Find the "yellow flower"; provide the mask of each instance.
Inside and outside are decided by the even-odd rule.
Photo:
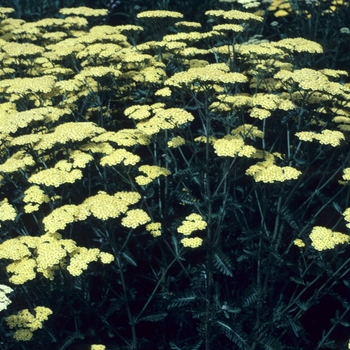
[[[35,260],[26,257],[14,262],[10,264],[6,267],[6,271],[14,274],[9,278],[9,281],[15,284],[24,284],[27,280],[32,280],[36,277],[36,273],[34,269],[37,265]]]
[[[206,228],[207,224],[202,218],[202,216],[198,214],[194,213],[193,213],[188,216],[185,219],[182,223],[183,224],[178,227],[177,231],[185,235],[189,235],[194,231],[199,230],[203,230]]]
[[[316,250],[321,251],[329,249],[332,249],[338,244],[348,243],[350,240],[349,236],[339,232],[334,232],[331,230],[324,227],[319,226],[315,226],[310,234],[310,238],[312,242],[312,245]]]
[[[105,252],[100,252],[98,256],[98,257],[103,264],[107,264],[111,263],[115,259],[113,255]]]
[[[43,321],[47,320],[48,316],[52,314],[52,311],[48,308],[41,306],[37,306],[39,307],[34,308],[35,316],[30,313],[28,309],[20,310],[16,315],[12,315],[6,318],[6,322],[11,329],[17,327],[21,329],[16,330],[14,334],[14,339],[22,341],[27,341],[31,339],[33,335],[32,332],[38,329],[41,329]]]
[[[172,92],[171,92],[170,88],[166,87],[161,89],[160,89],[155,92],[155,95],[158,96],[166,97],[170,97]]]
[[[259,162],[256,164],[251,166],[246,170],[246,174],[254,177],[254,180],[257,182],[271,183],[278,182],[282,182],[293,179],[297,179],[301,172],[295,168],[288,166],[282,167],[272,164],[269,160],[264,162]]]
[[[298,132],[295,134],[300,140],[305,141],[311,141],[316,140],[320,142],[321,144],[330,145],[334,147],[339,146],[341,141],[341,140],[345,140],[345,137],[343,133],[339,131],[330,130],[326,129],[327,130],[323,130],[321,133],[317,133],[306,131]]]
[[[10,42],[2,46],[2,50],[6,52],[10,57],[27,57],[27,58],[31,57],[38,56],[44,52],[46,50],[42,47],[31,43],[22,43]]]
[[[185,144],[186,142],[186,140],[180,136],[178,136],[171,139],[171,140],[167,142],[168,147],[171,148],[176,148],[180,146]]]
[[[214,140],[213,144],[215,152],[218,156],[222,157],[226,156],[233,157],[237,156],[242,157],[246,157],[250,158],[256,151],[254,147],[249,145],[245,145],[244,140],[241,135],[227,135],[220,139]]]
[[[28,329],[20,329],[15,331],[13,336],[14,338],[15,339],[19,341],[29,341],[33,336],[33,332],[32,332]]]
[[[300,239],[298,238],[299,239],[295,239],[293,243],[297,246],[301,248],[304,247],[305,247],[305,243]]]
[[[72,15],[90,17],[106,16],[109,10],[105,9],[94,9],[87,7],[82,6],[82,7],[67,8],[63,8],[59,10],[59,14],[60,13],[64,15]]]
[[[157,222],[153,222],[151,223],[146,225],[146,230],[150,232],[151,233],[153,237],[157,237],[161,235],[161,223]]]
[[[131,210],[127,210],[126,215],[121,221],[122,226],[135,229],[135,228],[148,222],[151,220],[147,213],[144,210],[140,209],[135,209]]]
[[[0,228],[1,226],[1,222],[8,221],[14,221],[17,215],[15,208],[10,204],[9,204],[7,199],[5,199],[0,202]]]
[[[134,155],[134,154],[124,149],[118,149],[113,152],[101,158],[100,163],[103,167],[107,165],[112,166],[118,164],[124,164],[125,166],[130,165],[134,165],[140,161],[141,159],[138,155]]]
[[[103,345],[98,344],[94,344],[92,345],[91,346],[91,350],[104,350],[107,348]]]
[[[167,176],[171,174],[171,172],[167,169],[163,167],[147,165],[143,165],[139,167],[139,170],[147,175],[147,177],[143,176],[136,176],[135,181],[140,185],[145,185],[151,182],[156,178],[160,177],[161,176]]]
[[[13,289],[6,285],[0,284],[0,312],[6,309],[11,302],[11,300],[6,295],[14,291],[13,290]]]
[[[27,167],[36,165],[35,164],[35,162],[32,156],[28,154],[24,151],[19,151],[14,154],[2,164],[0,164],[0,172],[7,173],[13,173],[18,171],[19,170],[25,170]]]
[[[89,263],[98,260],[99,252],[100,254],[99,249],[95,248],[88,249],[84,247],[77,247],[77,249],[71,254],[70,255],[70,262],[67,268],[67,269],[72,276],[78,276],[82,274],[83,270],[87,269]]]
[[[48,203],[50,199],[49,200],[49,196],[45,194],[43,190],[38,186],[36,185],[34,185],[30,187],[25,191],[24,190],[25,197],[24,195],[23,201],[26,203],[38,203],[36,204]]]
[[[197,247],[202,245],[203,239],[202,239],[198,237],[188,238],[186,237],[181,240],[181,244],[182,243],[184,247],[197,248]]]
[[[168,18],[179,19],[185,17],[181,13],[173,11],[157,10],[153,11],[147,11],[141,12],[136,15],[137,18],[148,19],[161,19]]]
[[[50,168],[48,169],[44,169],[28,178],[29,183],[40,184],[47,186],[59,187],[63,184],[68,183],[73,183],[83,177],[82,171],[79,169],[74,169],[70,172],[54,168]]]

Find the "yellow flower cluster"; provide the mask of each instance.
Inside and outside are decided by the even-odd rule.
[[[42,138],[38,144],[33,148],[36,150],[45,150],[53,148],[55,145],[81,141],[85,139],[90,138],[98,134],[105,132],[105,130],[90,122],[80,122],[82,123],[74,122],[67,122],[56,127],[54,133],[43,134]]]
[[[265,160],[249,167],[246,171],[246,174],[254,177],[255,181],[267,183],[282,182],[293,179],[297,179],[301,172],[293,167],[287,166],[281,167],[274,164],[275,155],[265,152],[264,156]],[[260,152],[257,152],[254,157],[260,158]]]
[[[147,120],[143,120],[136,124],[137,129],[141,131],[147,135],[153,135],[157,133],[161,130],[166,130],[173,129],[189,122],[195,120],[192,114],[181,108],[172,108],[166,109],[160,108],[155,110],[154,111],[154,116]]]
[[[222,157],[226,156],[233,157],[239,156],[240,157],[247,157],[249,158],[256,153],[256,149],[252,146],[245,144],[242,136],[238,135],[227,135],[222,138],[214,140],[213,144],[215,152],[218,156]]]
[[[236,10],[225,11],[223,10],[210,10],[205,12],[206,15],[209,16],[216,18],[221,18],[225,20],[232,21],[237,21],[242,22],[240,21],[257,22],[261,22],[263,21],[263,17],[257,16],[253,14]]]
[[[9,158],[2,164],[0,164],[0,172],[7,173],[12,173],[17,172],[17,171],[26,169],[27,167],[34,166],[35,162],[32,156],[28,154],[24,151],[18,151]]]
[[[84,247],[78,247],[70,256],[70,263],[67,269],[72,276],[80,276],[84,270],[88,269],[88,264],[92,262],[97,261],[100,252],[98,248],[93,248],[89,249]]]
[[[2,46],[2,50],[6,52],[10,57],[31,57],[38,56],[44,52],[45,50],[44,48],[31,43],[22,43],[10,42]]]
[[[73,169],[72,171],[68,171],[55,168],[51,168],[42,170],[35,174],[31,175],[28,179],[29,182],[35,184],[39,185],[39,184],[47,186],[59,187],[60,186],[67,183],[73,183],[83,177],[82,171],[79,169]]]
[[[37,330],[42,328],[43,321],[48,320],[48,316],[52,314],[52,312],[49,308],[41,306],[34,307],[35,316],[28,311],[30,310],[26,309],[22,310],[15,315],[11,315],[5,319],[6,322],[11,329],[18,327],[19,329],[15,331],[13,336],[16,340],[23,341],[27,341],[31,339],[33,335],[33,331]]]
[[[101,158],[100,163],[103,166],[107,166],[105,165],[112,166],[118,164],[124,164],[125,166],[130,165],[134,165],[138,163],[141,159],[138,155],[134,155],[134,154],[124,149],[117,149],[111,153]]]
[[[135,120],[141,120],[146,119],[151,116],[151,111],[152,107],[149,105],[134,105],[130,107],[129,106],[126,110],[125,108],[124,114],[130,118],[131,118]]]
[[[154,222],[146,225],[146,230],[150,232],[153,237],[157,237],[161,235],[161,223],[157,222]]]
[[[232,130],[231,133],[234,135],[241,135],[242,137],[246,137],[251,139],[254,140],[257,138],[262,138],[264,137],[264,133],[255,126],[250,124],[244,124]]]
[[[340,232],[334,232],[331,230],[324,227],[318,226],[314,226],[309,236],[312,242],[312,245],[316,250],[321,251],[329,249],[333,249],[336,245],[350,242],[350,237]]]
[[[110,218],[117,218],[123,213],[127,212],[129,206],[138,202],[141,197],[139,193],[135,192],[118,192],[113,195],[110,195],[100,190],[95,196],[88,197],[84,202],[79,205],[64,205],[55,209],[42,220],[46,231],[54,233],[59,230],[63,230],[68,224],[85,220],[88,216],[92,215],[97,218],[103,220],[107,220]]]
[[[139,226],[144,224],[150,221],[151,219],[149,216],[144,210],[140,209],[134,209],[126,211],[126,215],[121,221],[122,226],[135,229]]]
[[[146,11],[139,13],[138,13],[136,17],[141,19],[161,19],[168,18],[179,19],[184,17],[183,14],[179,13],[180,12],[161,10],[157,10],[153,11]]]
[[[346,226],[349,228],[350,228],[350,208],[347,208],[343,213],[344,218],[347,222]]]
[[[1,226],[1,222],[8,221],[14,221],[17,215],[15,208],[10,204],[9,204],[7,199],[6,198],[0,202],[0,228]]]
[[[198,237],[189,238],[187,237],[181,240],[181,244],[182,243],[184,247],[196,248],[202,245],[203,239]]]
[[[147,165],[143,165],[139,167],[139,171],[140,171],[146,174],[148,176],[145,176],[141,175],[136,177],[135,180],[140,186],[146,185],[150,183],[155,179],[161,176],[167,176],[171,174],[171,172],[167,169],[163,167]]]
[[[341,140],[345,140],[345,137],[343,133],[339,131],[337,131],[325,129],[320,133],[316,133],[308,131],[297,132],[295,135],[301,140],[304,141],[311,141],[315,140],[319,141],[320,144],[329,145],[333,147],[339,146],[341,141]]]
[[[145,134],[139,130],[131,129],[123,129],[116,132],[109,131],[105,132],[98,136],[92,138],[91,141],[96,142],[107,142],[105,141],[113,142],[121,146],[128,147],[136,145],[150,145],[150,136]],[[110,153],[112,152],[107,152]]]
[[[170,88],[166,87],[161,89],[160,89],[155,92],[155,96],[170,97],[172,93]]]
[[[177,231],[185,235],[190,235],[193,231],[200,230],[204,230],[207,226],[207,224],[203,219],[201,215],[194,213],[193,213],[188,216],[185,219],[182,223],[183,224],[178,227]]]
[[[99,344],[94,344],[92,345],[91,346],[91,350],[104,350],[107,348],[103,345]]]
[[[235,24],[221,24],[213,26],[213,30],[215,30],[219,32],[221,31],[226,32],[234,32],[236,33],[243,32],[244,28],[243,26]]]
[[[4,19],[5,18],[7,17],[7,14],[15,12],[16,11],[12,8],[6,7],[1,7],[0,10],[0,18]]]
[[[306,246],[305,245],[304,241],[298,238],[299,239],[295,239],[293,243],[298,247],[302,248]]]
[[[28,213],[38,210],[40,204],[44,203],[48,203],[50,200],[49,196],[45,194],[43,190],[38,186],[34,185],[30,187],[25,191],[24,192],[25,196],[24,196],[23,200],[26,204],[24,207],[25,212]]]
[[[37,272],[42,273],[44,277],[53,280],[55,271],[64,265],[68,256],[72,258],[68,272],[73,271],[75,276],[84,269],[80,266],[87,266],[87,261],[91,258],[93,262],[99,260],[104,264],[109,264],[115,259],[111,254],[103,252],[96,248],[91,250],[83,247],[78,247],[74,241],[70,239],[62,239],[61,235],[57,233],[47,233],[39,237],[23,236],[5,241],[0,246],[0,258],[5,259],[13,260],[13,262],[7,266],[6,271],[14,275],[10,277],[10,281],[15,284],[22,284],[35,278]]]
[[[14,291],[13,290],[13,289],[8,286],[1,284],[0,285],[0,312],[6,309],[11,302],[11,300],[6,295]]]
[[[180,88],[185,86],[190,87],[195,87],[197,83],[204,85],[213,84],[223,84],[232,85],[238,83],[243,83],[248,81],[248,78],[244,74],[236,72],[229,72],[229,67],[225,64],[211,64],[204,67],[189,68],[187,71],[179,72],[176,73],[165,81],[164,85],[169,86]]]
[[[186,142],[186,140],[180,136],[178,136],[171,139],[171,140],[167,142],[168,147],[171,148],[176,148],[185,144]]]
[[[93,156],[80,150],[73,150],[69,152],[69,159],[73,161],[72,166],[74,168],[80,168],[82,169],[86,167],[86,165],[94,159]]]
[[[82,6],[82,7],[67,8],[63,8],[59,10],[59,14],[60,13],[64,15],[68,15],[83,16],[87,17],[94,16],[92,17],[102,16],[106,16],[109,10],[105,9],[94,9],[87,7]]]
[[[344,180],[349,181],[350,181],[350,168],[345,168],[343,171],[343,176],[342,176]]]

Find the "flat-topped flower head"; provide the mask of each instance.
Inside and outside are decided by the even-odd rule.
[[[100,163],[103,166],[114,166],[112,165],[122,164],[126,166],[130,165],[134,165],[138,163],[141,159],[139,156],[132,153],[124,149],[116,149],[116,150],[109,154],[101,158]]]
[[[203,239],[198,237],[187,237],[182,239],[181,238],[181,243],[182,243],[184,247],[196,248],[202,245]]]
[[[135,180],[139,185],[145,185],[152,182],[155,179],[161,176],[167,176],[171,174],[171,172],[167,169],[163,167],[152,165],[143,165],[139,167],[139,171],[140,171],[147,175],[148,176],[145,176],[141,175],[136,177]]]
[[[67,122],[59,125],[55,128],[54,132],[43,135],[43,136],[39,143],[34,146],[35,150],[44,150],[53,148],[55,145],[64,144],[72,142],[78,142],[96,135],[105,132],[105,129],[99,127],[95,124],[90,122],[80,122],[82,123],[74,122]]]
[[[335,232],[331,230],[324,227],[318,226],[314,226],[309,236],[312,242],[312,245],[316,250],[321,251],[335,248],[336,245],[340,244],[349,243],[350,239],[350,236],[344,234],[340,232]]]
[[[180,12],[161,10],[153,10],[155,11],[149,10],[151,11],[146,11],[138,13],[136,16],[137,18],[142,19],[173,19],[178,20],[176,19],[181,19],[184,17],[183,14],[179,13]]]
[[[6,173],[8,174],[17,172],[19,170],[24,170],[35,165],[35,162],[32,156],[22,150],[15,153],[2,164],[0,164],[0,173]]]
[[[315,140],[324,145],[330,145],[333,147],[339,146],[342,140],[345,140],[345,137],[343,133],[339,131],[326,129],[321,132],[322,133],[317,133],[309,131],[296,132],[298,133],[294,134],[302,141],[310,141],[310,142]]]
[[[253,146],[247,145],[245,144],[244,139],[241,135],[237,134],[238,135],[227,135],[220,139],[217,139],[213,141],[214,150],[217,155],[221,157],[225,157],[226,156],[231,157],[235,157],[237,156],[242,157],[246,157],[250,158],[251,156],[255,154],[256,150]]]
[[[64,15],[71,15],[87,17],[92,17],[105,16],[109,13],[107,9],[93,9],[88,7],[82,6],[83,7],[64,8],[60,9],[59,12],[60,13]]]
[[[7,295],[8,294],[14,291],[13,290],[13,289],[6,285],[0,284],[0,312],[6,309],[11,302]]]
[[[147,213],[144,210],[140,209],[134,209],[126,211],[126,215],[121,221],[122,226],[129,228],[133,228],[134,229],[141,225],[142,225],[150,221],[151,219]]]
[[[8,14],[14,13],[15,11],[15,9],[14,8],[6,7],[1,7],[0,10],[0,18],[3,18],[1,19],[7,18]]]
[[[203,220],[202,216],[196,213],[191,213],[193,214],[188,215],[182,223],[178,228],[177,231],[185,235],[189,235],[194,231],[200,230],[204,230],[207,226],[207,223]]]
[[[27,58],[40,56],[45,50],[43,47],[30,43],[23,43],[9,42],[1,47],[1,48],[5,53],[11,57],[18,58]]]
[[[206,16],[221,18],[228,21],[243,22],[247,22],[258,23],[263,21],[263,17],[255,15],[250,13],[237,10],[224,11],[222,10],[210,10],[205,12]]]
[[[153,222],[151,223],[146,225],[146,230],[151,233],[151,234],[153,237],[157,237],[161,235],[161,223],[157,222]]]

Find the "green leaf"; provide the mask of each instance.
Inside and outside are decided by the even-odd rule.
[[[143,321],[150,322],[157,322],[162,320],[169,314],[167,313],[160,313],[158,314],[150,315],[143,317],[139,319],[139,322]]]
[[[213,262],[215,267],[222,273],[227,276],[233,277],[232,270],[233,269],[232,266],[231,262],[227,255],[226,255],[221,251],[217,251],[219,252],[214,253],[213,258]]]

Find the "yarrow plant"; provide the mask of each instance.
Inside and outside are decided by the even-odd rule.
[[[346,300],[350,276],[348,252],[350,217],[348,187],[350,179],[348,143],[350,119],[350,89],[344,82],[348,75],[345,70],[328,68],[316,69],[310,63],[325,52],[322,46],[309,38],[297,37],[270,41],[254,34],[266,23],[255,1],[237,1],[247,11],[214,9],[205,12],[208,25],[186,20],[183,13],[165,10],[140,11],[137,15],[138,23],[125,25],[89,24],[95,19],[107,15],[107,10],[82,7],[60,9],[60,18],[48,18],[32,22],[7,18],[12,10],[0,7],[0,55],[1,59],[0,104],[0,228],[1,232],[0,259],[5,284],[0,287],[1,304],[12,349],[56,347],[62,349],[85,343],[92,349],[119,348],[138,349],[155,348],[186,349],[235,348],[241,349],[340,348],[348,344],[348,338],[340,339],[337,332],[350,321],[350,308]],[[328,323],[314,317],[314,311],[324,306],[325,300],[333,302]],[[318,321],[317,333],[308,327]],[[282,5],[272,2],[269,12]]]

